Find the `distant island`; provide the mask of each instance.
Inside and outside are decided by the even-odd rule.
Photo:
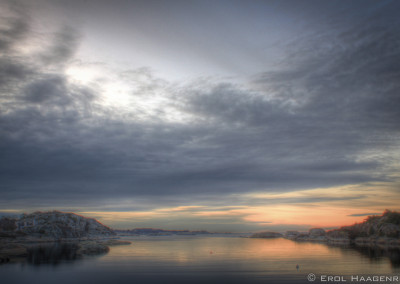
[[[199,231],[181,230],[168,230],[152,228],[134,228],[136,229],[128,230],[114,230],[117,234],[122,236],[127,235],[145,235],[156,236],[177,235],[189,235],[208,234],[213,234],[209,232],[204,230]]]
[[[252,234],[250,237],[251,238],[280,238],[284,236],[280,233],[274,232],[265,231],[267,232],[261,232]]]
[[[369,216],[362,222],[348,226],[344,226],[337,229],[325,231],[323,228],[311,228],[308,232],[288,231],[283,235],[275,232],[262,232],[253,234],[250,238],[278,238],[283,237],[292,240],[301,241],[324,242],[334,244],[352,244],[360,246],[368,246],[381,245],[395,247],[400,247],[400,213],[393,211],[387,210],[380,216],[375,215]]]

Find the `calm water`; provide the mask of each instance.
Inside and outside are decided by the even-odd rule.
[[[283,239],[256,239],[216,236],[167,236],[163,237],[142,237],[130,238],[132,245],[112,247],[108,254],[80,259],[76,257],[73,246],[56,245],[52,247],[31,249],[31,254],[26,262],[0,265],[0,283],[39,283],[43,284],[118,283],[271,283],[310,283],[307,279],[308,273],[314,273],[317,278],[313,283],[321,283],[320,275],[343,275],[347,283],[357,283],[351,281],[350,276],[386,275],[391,276],[400,275],[400,258],[398,250],[390,251],[368,249],[364,250],[330,246],[314,243],[298,243]],[[362,283],[380,283],[378,282],[358,282]],[[296,270],[296,263],[301,267]]]

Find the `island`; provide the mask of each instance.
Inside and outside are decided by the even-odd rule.
[[[250,237],[251,238],[280,238],[284,236],[280,233],[267,231],[265,232],[261,232],[252,234]]]
[[[109,246],[116,245],[130,244],[131,242],[116,240],[117,236],[112,229],[102,224],[95,219],[86,217],[73,213],[57,211],[44,212],[38,211],[31,214],[23,214],[18,218],[4,217],[0,219],[0,263],[8,262],[16,258],[21,258],[25,257],[39,244],[60,243],[67,244],[72,248],[75,256],[78,257],[88,255],[100,254],[109,252]]]
[[[376,215],[368,216],[363,222],[354,224],[349,226],[343,226],[337,229],[330,230],[326,231],[321,228],[312,228],[307,233],[295,231],[287,231],[284,237],[291,240],[300,241],[326,242],[332,244],[348,244],[360,246],[377,246],[400,247],[400,213],[395,211],[385,210],[382,215]]]
[[[400,213],[394,211],[386,210],[381,216],[375,215],[367,217],[363,222],[354,224],[349,226],[343,226],[337,229],[329,230],[327,231],[322,228],[311,228],[308,232],[288,231],[284,234],[276,232],[263,232],[255,233],[249,237],[252,238],[284,238],[300,242],[304,241],[315,242],[319,242],[340,245],[373,246],[382,246],[398,248],[400,247]]]
[[[126,230],[115,230],[116,233],[121,236],[139,236],[143,235],[154,236],[159,236],[178,235],[196,235],[213,234],[209,232],[204,230],[199,231],[181,230],[169,230],[153,228],[134,228],[136,229]]]

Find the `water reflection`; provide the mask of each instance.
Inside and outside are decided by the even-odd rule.
[[[359,252],[363,255],[369,258],[372,262],[377,262],[381,261],[386,258],[389,259],[391,264],[393,268],[400,268],[400,249],[396,248],[388,248],[376,246],[352,246],[351,248]]]
[[[49,244],[33,245],[28,248],[28,252],[27,261],[29,264],[36,265],[46,264],[57,265],[61,263],[69,262],[74,261],[82,257],[77,253],[79,248],[78,244],[72,243],[53,243]]]
[[[390,275],[399,273],[399,250],[387,249],[376,247],[350,247],[330,246],[322,243],[296,242],[284,239],[259,239],[207,236],[202,237],[192,236],[187,237],[175,236],[161,237],[129,238],[132,244],[124,246],[113,246],[108,254],[89,259],[81,258],[79,243],[57,243],[30,247],[27,261],[0,266],[3,283],[60,284],[80,284],[93,283],[102,284],[117,283],[121,284],[140,283],[247,283],[309,283],[306,276],[310,273],[317,275]],[[70,265],[78,260],[80,265]]]
[[[297,263],[300,259],[304,263],[318,259],[323,260],[328,258],[332,260],[337,259],[352,259],[355,252],[359,253],[373,264],[377,264],[389,259],[392,268],[400,268],[400,250],[374,246],[370,247],[350,246],[334,246],[318,243],[298,242],[282,239],[254,239],[232,238],[205,238],[201,237],[171,238],[155,237],[150,239],[139,239],[133,240],[133,245],[112,248],[113,252],[103,260],[105,261],[128,260],[139,259],[146,262],[168,262],[173,261],[178,264],[183,265],[204,263],[233,262],[237,260],[262,262],[266,257],[281,261]],[[82,255],[78,252],[79,248],[79,243],[54,243],[50,244],[31,245],[28,249],[27,263],[34,265],[48,264],[57,265],[82,259]]]
[[[203,270],[210,272],[227,271],[239,271],[246,272],[250,271],[265,276],[279,273],[285,275],[304,275],[304,273],[339,274],[351,275],[355,274],[382,273],[391,274],[398,263],[398,250],[370,249],[369,254],[363,248],[351,247],[330,246],[322,243],[296,242],[284,239],[263,239],[202,237],[172,238],[155,237],[151,238],[132,240],[133,244],[129,246],[112,248],[111,253],[103,257],[100,261],[105,265],[112,265],[119,262],[119,268],[134,266],[133,270],[150,271],[155,268],[166,271],[171,268],[185,270],[190,269],[194,271]],[[373,256],[377,256],[379,260],[374,261]],[[299,263],[299,270],[295,268]]]
[[[268,279],[272,277],[283,280],[293,279],[302,280],[309,273],[329,275],[382,274],[388,275],[399,272],[400,254],[399,249],[386,249],[378,247],[334,246],[320,243],[296,242],[284,239],[259,239],[215,237],[191,237],[167,237],[133,238],[131,245],[111,247],[110,253],[84,260],[79,249],[79,243],[58,243],[30,246],[28,250],[29,255],[21,266],[24,272],[20,276],[29,275],[29,267],[46,274],[53,273],[48,270],[56,267],[58,272],[74,273],[79,277],[80,273],[94,275],[102,274],[105,280],[107,275],[123,275],[128,279],[144,277],[143,279],[157,275],[162,279],[176,275],[185,275],[191,279],[197,279],[201,276],[206,276],[215,279],[222,276],[230,279],[237,279],[241,277],[255,279]],[[75,263],[79,259],[79,265],[63,265]],[[82,280],[76,283],[88,283]],[[12,271],[12,265],[3,267],[9,267]],[[102,280],[97,283],[107,283]],[[5,271],[0,268],[1,273]]]

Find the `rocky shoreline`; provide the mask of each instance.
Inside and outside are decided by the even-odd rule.
[[[394,248],[400,248],[400,239],[396,238],[380,237],[358,237],[354,239],[346,238],[334,238],[327,236],[312,236],[302,235],[299,237],[294,238],[292,237],[284,236],[284,238],[299,242],[315,242],[326,243],[336,245],[346,245],[369,246],[378,246]]]
[[[314,236],[307,233],[299,233],[299,235],[295,237],[291,235],[286,234],[284,235],[279,233],[273,232],[259,232],[261,233],[256,233],[248,238],[283,238],[298,242],[307,242],[324,243],[334,245],[351,245],[367,247],[372,247],[374,246],[384,248],[393,248],[400,249],[400,239],[396,238],[380,237],[358,237],[354,239],[346,238],[334,238],[327,236]]]
[[[4,218],[0,219],[0,263],[6,263],[25,259],[39,254],[44,251],[49,250],[52,255],[59,253],[62,254],[69,254],[64,251],[57,251],[62,247],[69,247],[71,255],[67,257],[80,258],[89,255],[96,255],[109,252],[110,246],[131,244],[131,242],[118,240],[116,234],[113,230],[94,219],[85,217],[72,213],[68,213],[55,211],[49,212],[35,212],[31,214],[22,214],[20,218],[16,219],[10,218]],[[35,250],[39,248],[39,253]]]
[[[311,228],[308,232],[288,231],[283,235],[273,232],[264,232],[256,233],[251,236],[253,238],[277,238],[282,237],[291,240],[301,242],[317,242],[335,245],[353,245],[363,247],[371,247],[375,246],[385,248],[400,248],[400,213],[387,210],[380,216],[370,216],[365,219],[364,222],[355,224],[350,226],[344,226],[338,229],[326,231],[321,228]]]
[[[74,257],[77,258],[82,258],[86,256],[100,255],[109,252],[111,246],[126,245],[130,245],[131,241],[125,241],[114,239],[89,239],[83,240],[79,239],[57,240],[38,240],[36,241],[32,239],[8,240],[2,239],[0,242],[0,264],[14,262],[23,261],[30,256],[35,248],[49,248],[59,246],[68,246],[73,249]]]

